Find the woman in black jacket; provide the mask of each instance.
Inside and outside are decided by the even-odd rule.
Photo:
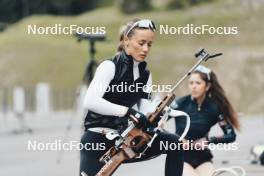
[[[237,115],[226,96],[222,87],[219,83],[215,74],[210,69],[203,66],[198,66],[196,70],[190,75],[189,82],[190,95],[182,97],[174,101],[171,106],[172,108],[186,112],[190,116],[191,124],[188,132],[186,136],[186,141],[184,145],[186,149],[184,152],[184,168],[183,175],[190,176],[211,176],[214,170],[212,162],[212,155],[210,151],[206,146],[211,143],[215,144],[222,143],[229,143],[235,141],[236,135],[233,127],[239,130],[239,124]],[[207,137],[211,127],[217,123],[219,124],[224,134],[223,136],[213,137]],[[183,131],[185,124],[185,120],[180,118],[175,118],[176,128],[177,135]]]
[[[143,20],[137,19],[128,23],[122,28],[120,38],[120,44],[118,47],[118,53],[112,58],[101,63],[97,69],[94,77],[86,93],[84,101],[84,107],[88,109],[84,124],[85,130],[81,140],[81,144],[98,144],[96,150],[92,150],[82,149],[80,153],[80,175],[86,175],[93,176],[105,165],[98,160],[108,149],[114,145],[114,140],[108,140],[104,135],[110,131],[118,131],[127,127],[129,119],[132,115],[138,119],[132,119],[137,125],[146,128],[149,124],[145,115],[138,111],[135,107],[136,104],[144,108],[144,105],[149,102],[149,96],[151,92],[150,88],[152,83],[151,76],[146,64],[145,59],[149,53],[151,47],[154,40],[155,24],[150,20]],[[160,141],[166,141],[170,143],[179,143],[177,135],[165,132],[161,132],[154,141],[151,148],[147,150],[142,160],[148,159],[161,154],[167,154],[166,160],[165,171],[165,176],[181,176],[183,167],[183,150],[160,150]],[[144,175],[149,175],[146,170]],[[145,85],[148,89],[142,89]]]

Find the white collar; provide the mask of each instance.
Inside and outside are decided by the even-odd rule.
[[[140,62],[139,62],[135,60],[133,60],[133,67],[138,67],[138,66]]]

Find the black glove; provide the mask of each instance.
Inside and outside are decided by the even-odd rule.
[[[151,125],[146,116],[142,113],[131,108],[129,108],[126,115],[125,116],[129,118],[137,124],[137,127],[142,128],[140,127],[147,128],[150,126],[151,126]]]

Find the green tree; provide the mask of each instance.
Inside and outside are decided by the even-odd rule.
[[[182,9],[187,7],[188,5],[189,7],[189,1],[187,0],[171,0],[168,4],[168,6],[167,4],[168,9]]]
[[[212,0],[171,0],[168,4],[168,6],[167,4],[168,9],[181,9],[185,8],[189,6],[191,6],[203,3],[208,3],[214,1]]]
[[[150,10],[152,8],[151,4],[151,0],[118,0],[117,3],[118,4],[120,8],[123,13],[130,14],[142,11]]]
[[[94,9],[99,6],[105,6],[110,5],[114,3],[114,0],[105,1],[103,0],[1,0],[0,3],[0,24],[1,22],[0,28],[2,24],[15,22],[20,19],[27,16],[34,14],[46,14],[67,15],[72,15],[77,14]]]

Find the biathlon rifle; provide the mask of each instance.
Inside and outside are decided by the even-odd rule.
[[[194,55],[199,59],[197,63],[180,79],[170,91],[159,103],[155,108],[155,110],[151,113],[147,114],[147,117],[150,123],[157,126],[154,135],[150,135],[150,134],[143,130],[143,128],[138,128],[134,122],[129,120],[128,126],[120,135],[112,132],[106,134],[106,137],[111,140],[115,140],[115,146],[111,147],[100,159],[100,162],[104,162],[104,165],[96,175],[97,176],[108,176],[112,175],[115,171],[124,161],[129,160],[135,158],[140,158],[144,153],[151,145],[153,141],[156,137],[160,128],[159,123],[166,121],[168,115],[170,111],[170,105],[176,96],[173,92],[195,69],[199,65],[204,61],[207,61],[208,59],[222,55],[222,53],[211,55],[202,49]],[[188,131],[190,123],[190,119],[187,118],[187,124],[185,129],[179,140],[180,142],[184,138]],[[146,147],[143,151],[142,148],[146,146]],[[139,150],[144,152],[138,152]]]

